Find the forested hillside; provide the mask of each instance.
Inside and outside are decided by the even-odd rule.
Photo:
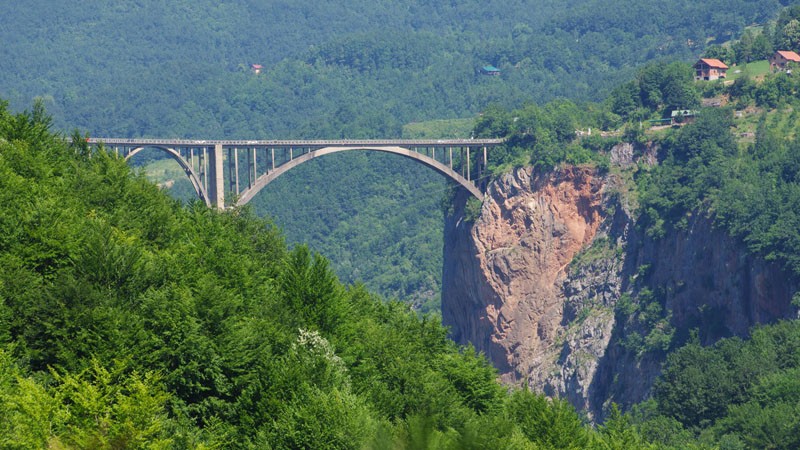
[[[0,93],[18,111],[31,105],[34,97],[42,98],[58,129],[78,128],[94,136],[220,138],[326,138],[399,137],[406,123],[445,118],[472,118],[493,103],[508,109],[565,96],[579,101],[600,100],[619,83],[633,77],[639,65],[654,59],[690,59],[700,54],[708,43],[728,41],[747,25],[772,19],[787,1],[676,1],[665,7],[663,2],[616,0],[477,2],[301,2],[238,0],[229,2],[152,0],[111,4],[90,0],[60,4],[40,0],[0,6],[0,55],[7,70],[0,71]],[[388,296],[434,300],[438,297],[439,264],[433,264],[428,246],[441,247],[441,229],[430,225],[441,220],[439,201],[431,192],[446,191],[442,182],[401,160],[379,163],[376,176],[399,188],[386,195],[364,175],[367,164],[338,156],[316,168],[303,166],[287,176],[284,186],[265,191],[257,212],[272,215],[293,242],[306,242],[331,254],[336,271],[348,280],[361,279]],[[415,268],[414,283],[395,278],[378,280],[379,274],[394,273],[383,265],[389,260],[394,266]],[[412,252],[393,246],[370,246],[377,258],[367,257],[361,240],[378,243],[405,241]],[[315,186],[319,194],[289,199],[285,194],[301,186]],[[330,220],[341,220],[341,211],[353,211],[354,220],[322,223],[315,212],[323,209]],[[356,173],[345,180],[317,175],[336,173],[352,163]],[[501,69],[501,76],[482,76],[478,70],[489,63]],[[381,224],[420,224],[401,231]],[[357,266],[380,264],[360,271],[349,268],[351,259]],[[265,66],[258,76],[248,67],[256,63]],[[422,181],[408,182],[409,173]]]
[[[436,319],[418,317],[400,303],[386,303],[359,286],[345,286],[336,279],[325,259],[301,246],[289,251],[278,230],[246,209],[222,213],[199,206],[183,208],[141,177],[133,176],[128,165],[103,151],[92,154],[80,142],[72,147],[48,131],[50,119],[38,103],[29,113],[13,114],[0,106],[0,296],[0,417],[0,448],[440,448],[620,448],[794,448],[796,434],[797,324],[787,323],[755,330],[752,340],[730,339],[712,348],[700,348],[695,335],[671,357],[653,398],[625,417],[613,409],[604,425],[590,429],[568,404],[523,391],[509,392],[495,381],[496,373],[472,348],[456,348]],[[702,158],[714,154],[721,171],[738,166],[730,151],[730,109],[708,110],[699,121],[664,136],[667,155],[694,154],[693,143],[706,141],[685,180],[707,180]],[[796,163],[767,163],[795,154],[774,143],[787,128],[779,111],[761,121],[753,154],[766,163],[753,166],[758,178],[775,181],[790,203],[794,201]],[[642,196],[644,204],[664,215],[663,226],[680,226],[680,215],[691,213],[692,202],[677,210]],[[771,189],[735,174],[725,186],[751,185],[756,195],[740,196],[745,212],[760,202],[759,189]],[[787,233],[761,241],[784,251],[774,256],[793,268],[794,247],[779,239],[796,229],[781,228]],[[673,173],[685,164],[671,158],[647,178]],[[795,221],[796,208],[777,212],[776,224]],[[659,178],[664,193],[678,184]],[[727,189],[697,194],[712,200]],[[602,163],[602,150],[592,161]]]
[[[605,2],[588,0],[566,3],[548,0],[537,1],[436,3],[354,2],[345,3],[236,1],[229,2],[152,0],[114,4],[87,0],[65,5],[40,0],[4,5],[0,55],[9,69],[0,74],[0,89],[17,109],[28,106],[36,95],[45,99],[59,129],[81,128],[94,134],[126,137],[165,136],[231,138],[397,137],[404,123],[421,120],[473,116],[492,102],[515,107],[530,99],[541,102],[561,96],[584,100],[600,100],[615,85],[631,76],[638,65],[656,58],[691,58],[701,53],[708,40],[723,42],[738,35],[745,25],[773,20],[782,3],[775,0],[745,1],[673,2],[668,9],[655,0]],[[500,78],[480,76],[477,69],[490,63],[504,71]],[[264,65],[262,76],[255,76],[248,68],[253,62]]]
[[[703,235],[694,226],[705,219],[734,238],[729,243],[779,267],[779,284],[789,295],[766,299],[787,318],[795,318],[800,307],[800,232],[800,146],[797,131],[800,121],[800,82],[793,69],[768,71],[752,77],[746,69],[733,81],[695,82],[689,63],[647,64],[631,80],[615,89],[597,112],[586,112],[565,101],[511,110],[491,108],[477,121],[476,135],[507,138],[508,145],[491,162],[496,172],[512,166],[536,165],[543,171],[565,163],[586,163],[624,183],[614,186],[615,206],[634,210],[635,226],[647,242],[658,242],[681,233]],[[796,448],[799,428],[796,418],[797,406],[798,329],[796,320],[767,325],[718,341],[734,333],[723,315],[743,305],[732,305],[736,293],[725,290],[713,293],[722,297],[724,306],[716,311],[705,297],[692,298],[682,319],[674,316],[667,299],[685,288],[685,280],[655,286],[648,284],[655,269],[642,264],[630,278],[631,291],[622,294],[615,305],[617,358],[627,351],[638,365],[654,364],[657,373],[664,370],[655,385],[651,399],[633,408],[632,419],[647,441],[683,449],[702,443],[727,448]],[[768,48],[782,48],[800,16],[800,7],[783,11],[778,27],[760,36]],[[622,122],[623,133],[604,136],[567,136],[560,130],[601,126],[610,111]],[[630,162],[623,166],[611,164],[609,149],[620,142],[633,143]],[[658,126],[662,118],[681,108],[698,108],[690,117],[678,117],[671,126]],[[590,260],[609,251],[607,237],[582,257]],[[715,248],[685,247],[697,260]],[[725,48],[735,54],[744,44],[735,40]],[[694,281],[713,288],[714,279],[701,277]],[[800,51],[800,41],[787,49]],[[716,106],[701,108],[703,101]],[[726,271],[736,264],[725,263]],[[687,246],[682,240],[674,245]]]
[[[95,135],[211,137],[396,137],[405,123],[435,117],[477,117],[474,136],[505,137],[509,142],[490,157],[493,174],[521,165],[588,164],[622,178],[642,233],[653,239],[686,227],[693,215],[704,214],[759,256],[779,263],[789,280],[800,278],[800,155],[796,132],[800,122],[800,81],[788,73],[741,77],[733,83],[694,83],[688,62],[639,64],[652,57],[689,58],[707,43],[736,37],[743,25],[777,16],[778,2],[626,4],[613,11],[606,3],[588,1],[571,4],[471,4],[451,8],[433,4],[350,6],[342,11],[296,4],[142,2],[103,7],[86,2],[71,8],[34,2],[3,7],[20,20],[2,23],[2,54],[15,70],[0,72],[0,92],[7,92],[16,107],[0,106],[0,418],[0,448],[647,448],[793,448],[797,446],[798,332],[794,321],[757,328],[750,339],[731,338],[704,349],[709,330],[676,330],[658,291],[623,299],[613,312],[624,320],[622,347],[639,358],[659,352],[668,362],[651,400],[623,416],[610,404],[608,421],[591,429],[568,404],[523,391],[507,392],[482,356],[452,343],[435,316],[419,317],[404,304],[384,301],[362,285],[340,282],[332,269],[392,295],[422,302],[436,297],[438,269],[432,255],[442,246],[435,236],[449,191],[443,182],[421,168],[383,155],[352,154],[308,164],[275,183],[255,207],[275,215],[278,226],[247,208],[224,213],[172,201],[123,162],[102,151],[92,154],[79,138],[71,146],[51,129],[78,127]],[[658,165],[634,165],[625,172],[611,165],[608,149],[624,140],[639,146],[656,144]],[[667,116],[673,108],[700,108],[703,95],[721,106],[703,109],[687,124],[649,131],[642,123]],[[292,242],[308,242],[338,259],[333,264],[304,245],[287,245],[281,227]],[[483,77],[474,70],[487,62],[503,69],[500,77]],[[787,27],[800,13],[794,8],[779,18]],[[249,62],[266,63],[264,74],[249,72]],[[466,221],[475,220],[480,205],[468,204]],[[378,32],[378,27],[397,19],[397,31]],[[268,25],[271,16],[297,19]],[[788,30],[778,27],[771,40]]]
[[[245,209],[222,213],[200,206],[184,208],[141,177],[133,176],[125,162],[103,151],[92,153],[78,138],[72,147],[48,131],[50,119],[38,104],[30,112],[11,114],[0,104],[0,316],[0,448],[132,448],[224,448],[429,449],[640,448],[643,440],[625,418],[618,415],[597,430],[586,427],[570,405],[525,391],[510,392],[498,384],[495,371],[472,348],[457,348],[437,320],[419,318],[402,303],[383,302],[360,286],[345,286],[337,280],[324,258],[302,246],[288,250],[276,228]]]

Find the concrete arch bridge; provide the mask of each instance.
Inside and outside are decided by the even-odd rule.
[[[190,180],[199,198],[211,207],[221,208],[246,204],[268,184],[284,173],[305,162],[333,153],[358,150],[387,152],[409,158],[434,169],[464,188],[479,200],[483,200],[483,178],[487,165],[488,151],[504,142],[500,139],[389,140],[208,140],[92,138],[87,141],[93,148],[103,144],[108,152],[113,152],[127,160],[145,149],[152,148],[161,150],[178,162]]]

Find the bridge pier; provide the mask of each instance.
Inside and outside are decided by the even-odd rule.
[[[470,147],[466,147],[466,167],[467,177],[466,177],[468,181],[471,181],[470,170]]]
[[[211,205],[219,209],[225,209],[224,190],[224,179],[223,156],[223,144],[215,144],[212,151],[210,153],[210,163],[212,172],[210,181],[208,185],[208,189]]]
[[[240,193],[239,169],[238,160],[238,147],[234,147],[234,162],[235,190],[237,197]]]

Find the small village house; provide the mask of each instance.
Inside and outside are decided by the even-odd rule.
[[[769,59],[770,69],[774,71],[777,70],[782,70],[786,69],[787,64],[792,63],[800,63],[800,55],[793,51],[776,51]]]
[[[256,74],[260,74],[263,68],[263,66],[259,64],[251,64],[251,70]]]
[[[670,116],[670,125],[682,124],[686,124],[694,122],[699,111],[693,110],[672,110]]]
[[[706,80],[706,81],[726,78],[727,74],[728,66],[718,59],[702,58],[692,67],[696,70],[695,80]]]

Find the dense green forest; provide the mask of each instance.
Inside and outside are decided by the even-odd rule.
[[[723,42],[737,36],[746,25],[772,20],[783,3],[776,0],[691,2],[686,0],[671,3],[669,8],[654,0],[609,2],[596,0],[435,3],[420,0],[400,5],[395,2],[316,3],[240,0],[223,3],[202,0],[123,2],[113,5],[87,0],[59,6],[40,0],[5,6],[0,37],[4,44],[0,54],[9,70],[0,74],[0,89],[17,109],[27,107],[36,95],[45,99],[59,129],[85,128],[92,134],[124,137],[271,138],[398,137],[404,123],[424,120],[474,116],[492,101],[511,108],[531,99],[540,103],[558,97],[600,101],[616,85],[631,76],[640,64],[658,58],[692,58],[702,52],[708,40]],[[491,63],[504,71],[500,77],[480,76],[477,69]],[[260,77],[247,69],[252,62],[266,66]]]
[[[795,448],[797,428],[799,330],[795,321],[760,327],[748,340],[730,339],[702,348],[695,336],[671,354],[652,398],[624,416],[613,408],[605,424],[591,429],[570,405],[525,391],[508,391],[497,383],[495,370],[471,348],[457,348],[435,317],[420,318],[401,303],[385,302],[358,285],[342,285],[322,257],[303,246],[288,249],[278,229],[246,208],[222,213],[197,204],[184,208],[112,155],[92,152],[77,139],[72,147],[48,130],[51,120],[39,102],[28,112],[13,114],[0,106],[0,265],[0,417],[0,448],[514,448]],[[642,175],[642,205],[662,219],[660,226],[680,226],[681,217],[726,192],[725,186],[747,186],[756,194],[739,196],[745,210],[762,200],[760,188],[790,195],[799,184],[786,145],[793,145],[792,115],[768,110],[758,121],[757,141],[736,152],[730,108],[707,109],[695,122],[663,135],[665,163]],[[744,155],[764,162],[751,167],[769,187],[735,174],[715,189],[703,189],[713,165],[725,171]],[[545,148],[530,147],[530,157],[549,156],[542,164],[558,163],[579,150],[591,154],[590,163],[603,164],[602,151],[574,142],[570,152],[548,155]],[[793,270],[792,248],[768,234],[761,239],[786,253],[775,256]],[[548,126],[558,128],[546,111],[560,111],[546,104],[537,117]],[[724,220],[747,220],[734,203]],[[789,207],[778,220],[791,221],[798,209]],[[670,197],[676,186],[696,193]],[[691,183],[675,183],[673,173],[683,167],[682,179]],[[554,129],[542,128],[542,137],[558,135]],[[669,198],[690,199],[676,206]],[[751,224],[751,235],[762,230]]]
[[[0,6],[0,56],[8,70],[0,71],[0,93],[16,111],[29,107],[37,96],[43,101],[60,131],[78,128],[93,136],[269,139],[274,138],[401,137],[406,124],[436,119],[473,118],[493,104],[506,110],[566,97],[578,102],[603,100],[618,84],[633,78],[641,65],[652,60],[689,60],[699,55],[709,43],[722,43],[739,36],[746,25],[764,23],[777,17],[780,8],[792,2],[782,0],[677,2],[614,0],[448,2],[325,2],[238,0],[228,2],[151,0],[110,4],[93,0],[58,4],[39,0]],[[401,159],[372,161],[369,157],[338,155],[325,158],[318,166],[302,165],[256,200],[256,213],[271,216],[292,243],[306,243],[330,256],[335,271],[348,282],[360,280],[384,295],[435,305],[439,290],[441,249],[441,199],[430,193],[447,191],[444,181]],[[501,69],[500,77],[482,76],[478,69],[489,63]],[[341,178],[321,174],[341,174],[347,166],[355,173]],[[248,67],[255,62],[265,66],[257,76]],[[384,179],[395,191],[371,182]],[[616,123],[614,117],[605,117],[606,127]],[[469,137],[461,127],[454,137]],[[299,187],[316,186],[316,194]]]
[[[449,188],[441,176],[423,165],[392,155],[375,152],[348,153],[328,162],[317,159],[304,164],[302,177],[281,177],[267,187],[264,193],[253,199],[253,209],[280,217],[283,232],[289,242],[306,243],[335,262],[336,272],[344,280],[362,280],[368,289],[390,298],[403,299],[422,312],[439,310],[440,275],[443,262],[442,247],[443,199]],[[406,180],[386,179],[385,174],[395,170],[399,159],[406,170]],[[323,192],[332,172],[337,174],[337,184],[344,187]],[[320,208],[320,197],[324,203]]]
[[[781,265],[788,284],[800,278],[800,151],[797,130],[800,125],[800,80],[792,72],[780,71],[753,76],[745,72],[734,81],[694,82],[691,66],[683,63],[645,65],[632,80],[617,87],[597,110],[584,110],[569,102],[560,101],[513,110],[492,107],[477,122],[476,135],[507,138],[507,147],[492,160],[493,170],[502,172],[510,166],[534,164],[546,169],[564,163],[588,163],[602,170],[621,170],[608,165],[607,149],[620,141],[634,142],[642,152],[645,143],[658,149],[658,166],[638,165],[619,173],[631,183],[628,200],[636,206],[637,224],[650,239],[661,239],[671,231],[686,229],[694,215],[705,215],[743,243],[753,253]],[[645,331],[644,335],[626,331],[621,345],[639,356],[655,352],[668,356],[664,371],[654,389],[653,398],[635,407],[630,417],[643,438],[654,445],[681,448],[710,445],[726,448],[796,448],[800,427],[796,419],[800,389],[797,380],[800,329],[795,321],[757,327],[747,339],[727,338],[710,347],[703,347],[713,329],[676,330],[662,298],[645,288],[634,298],[626,297],[617,304],[617,313],[630,327]],[[620,122],[623,132],[598,138],[566,136],[560,129],[599,127],[610,117]],[[686,123],[651,129],[646,120],[667,117],[673,109],[698,108],[698,114]],[[768,41],[770,48],[785,48],[784,28],[777,27]],[[798,22],[800,7],[784,10],[778,23]],[[718,107],[700,108],[704,96]],[[729,52],[742,46],[740,40],[728,44]],[[793,307],[800,308],[800,292],[792,300]],[[787,49],[800,51],[800,42]],[[697,299],[698,308],[703,308],[703,299]]]
[[[0,93],[12,101],[0,104],[0,387],[0,448],[797,448],[799,329],[794,321],[760,327],[747,339],[733,338],[702,348],[700,333],[664,333],[625,344],[639,352],[670,352],[652,398],[624,416],[612,407],[607,422],[592,428],[567,403],[497,385],[495,371],[472,349],[453,345],[436,316],[419,317],[404,303],[386,301],[372,291],[414,302],[424,310],[435,309],[440,264],[442,200],[448,198],[448,185],[419,166],[384,155],[350,154],[306,164],[276,182],[250,207],[222,213],[171,200],[122,161],[79,144],[70,147],[56,130],[77,128],[98,135],[223,138],[398,137],[410,133],[407,123],[437,118],[475,117],[472,135],[507,138],[507,145],[490,156],[494,174],[522,165],[591,164],[610,171],[607,150],[620,141],[658,143],[660,165],[630,168],[631,192],[642,230],[653,240],[686,226],[692,214],[706,214],[759,255],[783,264],[788,278],[800,277],[800,155],[796,131],[800,122],[800,80],[788,73],[738,77],[733,83],[695,83],[688,59],[701,53],[739,63],[754,61],[777,48],[799,50],[800,8],[778,9],[788,2],[626,3],[615,9],[601,1],[434,4],[329,4],[170,2],[58,5],[35,1],[5,6],[0,55],[15,69],[0,72]],[[666,324],[670,315],[654,297],[630,310],[634,322]],[[668,129],[648,130],[647,120],[667,117],[672,109],[698,109],[696,121]],[[413,133],[466,132],[462,121],[458,127],[422,122]],[[482,77],[475,69],[489,62],[503,69],[500,77]],[[252,61],[267,65],[258,77],[247,69]],[[706,97],[725,106],[699,109]],[[778,19],[761,29],[743,26]],[[575,136],[588,128],[610,132]]]
[[[497,382],[495,370],[471,348],[458,348],[435,317],[420,318],[403,303],[382,301],[358,285],[343,285],[333,274],[326,259],[301,245],[289,251],[276,227],[246,209],[218,212],[197,204],[185,208],[140,176],[134,176],[125,162],[101,150],[93,153],[79,138],[73,146],[48,131],[50,119],[38,103],[28,112],[13,114],[0,105],[0,303],[0,448],[223,448],[432,449],[641,448],[642,438],[626,417],[617,414],[596,430],[585,425],[576,411],[566,403],[521,390],[509,391]]]
[[[791,449],[800,447],[800,377],[800,322],[795,321],[757,328],[746,342],[737,338],[722,340],[712,347],[701,347],[695,340],[670,355],[665,369],[655,389],[653,399],[638,406],[633,415],[633,421],[647,439],[680,448],[692,444],[698,435],[700,440],[726,449],[747,448]]]

